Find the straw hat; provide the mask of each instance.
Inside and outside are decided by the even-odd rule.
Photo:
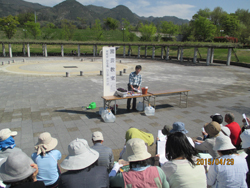
[[[36,171],[36,169],[31,167],[30,165],[34,163],[24,152],[20,151],[16,151],[9,155],[8,158],[3,159],[0,163],[0,176],[3,181],[8,182],[15,182],[20,181],[25,179],[31,175]]]
[[[5,140],[11,136],[16,136],[17,134],[17,132],[16,131],[12,131],[8,128],[4,128],[6,129],[2,129],[0,132],[0,141],[4,141]]]
[[[205,124],[204,128],[206,132],[207,132],[210,137],[211,139],[211,137],[215,137],[218,136],[219,132],[220,134],[221,128],[220,124],[214,121],[211,122],[206,124]]]
[[[137,161],[141,161],[147,159],[151,157],[151,154],[147,152],[145,145],[145,143],[142,139],[136,138],[135,138],[128,140],[128,142],[126,144],[126,150],[122,156],[122,160],[123,159],[126,161],[133,162]]]
[[[185,128],[185,124],[182,122],[174,122],[173,125],[173,129],[169,131],[171,132],[169,133],[182,132],[183,134],[187,134],[188,132]]]
[[[241,133],[240,137],[242,141],[242,148],[246,148],[250,147],[250,129],[245,129],[244,133],[243,131],[242,134]]]
[[[222,135],[221,135],[217,137],[215,141],[215,146],[214,144],[213,150],[217,151],[221,151],[226,150],[236,149],[234,145],[232,144],[231,140],[228,136]]]
[[[58,144],[58,140],[55,138],[51,137],[51,134],[49,132],[45,132],[41,134],[40,134],[38,139],[38,143],[36,144],[35,148],[37,151],[37,155],[41,154],[42,153],[44,154],[49,151],[54,149],[57,145]]]
[[[83,169],[89,166],[95,162],[99,157],[99,153],[96,151],[90,148],[87,141],[84,139],[78,139],[78,138],[74,140],[69,144],[68,149],[69,155],[65,158],[61,164],[61,167],[67,170],[78,170]]]

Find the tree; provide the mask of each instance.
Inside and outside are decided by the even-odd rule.
[[[213,25],[220,26],[222,22],[223,15],[228,14],[220,7],[216,7],[211,13],[210,15],[211,19],[211,21],[215,24]]]
[[[9,15],[9,16],[2,18],[0,18],[0,25],[1,29],[6,35],[8,39],[11,39],[15,34],[17,30],[16,30],[18,23],[19,25],[18,18],[15,16]]]
[[[206,9],[199,9],[199,11],[194,15],[193,15],[192,19],[194,20],[198,18],[198,16],[203,16],[201,17],[209,18],[210,20],[211,10],[208,8],[204,8]]]
[[[194,20],[194,22],[192,24],[194,31],[194,36],[196,40],[201,41],[212,41],[214,37],[214,35],[216,31],[216,26],[207,18],[200,16],[198,16],[198,18]]]
[[[156,26],[153,23],[149,24],[145,24],[145,26],[142,22],[139,29],[139,32],[140,30],[142,36],[141,39],[141,40],[146,41],[151,41],[152,39],[152,38],[156,32],[157,30]]]
[[[48,39],[46,40],[51,39],[55,36],[54,35],[56,26],[52,23],[48,22],[50,23],[48,23],[43,27],[42,31],[42,35],[43,39]]]
[[[161,24],[161,29],[160,31],[165,34],[168,34],[170,38],[171,35],[174,35],[178,33],[178,26],[173,24],[173,22],[162,21]]]
[[[237,16],[241,23],[242,22],[244,25],[249,26],[250,24],[250,13],[248,9],[247,10],[241,9],[237,9],[235,13],[236,17]]]
[[[234,14],[225,14],[227,15],[223,15],[222,21],[223,20],[221,24],[223,31],[224,29],[224,34],[231,36],[235,36],[237,35],[237,31],[239,26],[239,20],[238,20],[236,15]]]
[[[34,13],[29,12],[27,13],[20,13],[18,16],[17,14],[18,20],[21,26],[24,26],[25,23],[29,21],[32,22],[36,21],[35,20],[34,15]]]
[[[106,18],[108,19],[104,19],[104,23],[108,29],[114,30],[118,28],[119,24],[119,21],[110,17]]]
[[[84,18],[77,17],[77,18],[79,21],[81,25],[81,29],[87,28],[86,27],[86,19]]]
[[[28,32],[32,35],[33,35],[35,39],[38,38],[36,37],[41,35],[40,24],[41,23],[37,23],[29,21],[24,24],[27,29]]]
[[[247,26],[242,23],[240,23],[238,29],[238,35],[237,35],[239,42],[243,43],[244,44],[249,43],[250,36],[249,29],[250,31],[250,27],[249,25]]]
[[[93,25],[92,29],[95,33],[96,37],[96,40],[102,40],[103,38],[103,32],[101,24],[101,22],[98,18],[97,20],[96,18],[94,26]]]
[[[61,26],[63,30],[63,35],[66,40],[71,40],[73,38],[75,30],[76,30],[76,27],[73,23],[73,22],[66,19],[65,19],[61,21]]]

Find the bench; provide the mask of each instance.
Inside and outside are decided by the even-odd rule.
[[[116,115],[116,101],[119,100],[127,99],[132,98],[141,98],[142,96],[143,100],[143,107],[144,105],[144,101],[147,101],[149,105],[150,97],[153,95],[151,94],[147,93],[149,94],[144,94],[132,96],[123,97],[109,96],[102,96],[102,97],[104,101],[104,110],[107,106],[109,108],[111,102],[114,101],[115,101],[115,106],[114,109],[115,107],[114,111]]]
[[[180,101],[179,105],[181,108],[181,104],[184,100],[186,104],[186,109],[188,105],[188,92],[191,90],[183,89],[168,89],[170,90],[156,91],[151,91],[147,93],[152,94],[152,96],[154,99],[154,108],[156,108],[156,106],[155,101],[156,97],[163,96],[167,96],[171,95],[180,94]],[[184,94],[185,98],[183,99],[182,95],[183,96]]]

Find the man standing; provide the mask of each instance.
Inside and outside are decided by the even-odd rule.
[[[92,141],[94,145],[94,146],[90,147],[95,150],[99,153],[98,165],[101,166],[105,166],[107,169],[109,173],[113,167],[114,158],[113,153],[111,148],[107,147],[102,144],[104,140],[103,135],[101,132],[97,131],[92,133]]]
[[[132,90],[137,89],[139,90],[141,86],[142,81],[142,77],[141,74],[139,74],[141,70],[141,66],[139,65],[138,64],[135,68],[135,71],[130,73],[129,77],[128,90],[129,91],[134,91]],[[127,109],[129,112],[131,103],[131,98],[130,98],[128,99],[127,100]],[[133,103],[132,110],[136,110],[136,98],[133,98]]]
[[[242,148],[241,147],[240,145],[241,141],[240,135],[241,133],[241,129],[238,123],[234,121],[234,114],[230,113],[227,113],[225,116],[225,122],[227,123],[229,123],[225,126],[229,128],[231,132],[230,137],[233,145],[238,149]]]

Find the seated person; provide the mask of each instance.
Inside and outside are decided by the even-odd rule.
[[[118,187],[122,188],[133,187],[157,187],[168,188],[169,186],[168,182],[166,180],[164,173],[159,167],[150,165],[150,161],[147,161],[150,159],[151,155],[152,154],[148,153],[145,147],[145,143],[142,139],[136,138],[134,138],[127,141],[126,146],[126,150],[122,157],[125,161],[128,161],[130,166],[130,170],[128,172],[116,173],[119,169],[119,163],[116,163],[113,168],[109,175],[110,177],[110,187]]]
[[[69,144],[68,149],[69,155],[65,158],[61,164],[62,169],[69,170],[61,175],[61,181],[59,184],[59,188],[79,188],[79,184],[81,188],[109,188],[109,182],[107,168],[103,166],[98,166],[99,153],[88,146],[88,142],[84,139],[75,139]]]
[[[38,151],[34,153],[31,156],[33,160],[38,166],[39,170],[37,177],[38,181],[43,181],[46,187],[48,188],[52,188],[58,186],[59,181],[59,177],[60,171],[59,172],[57,161],[61,159],[61,152],[55,149],[59,141],[55,138],[51,137],[50,133],[46,132],[40,134],[38,139],[38,143],[36,144],[35,149]]]
[[[208,152],[213,158],[215,158],[219,157],[219,155],[213,148],[215,144],[215,140],[216,138],[219,134],[221,130],[221,127],[217,122],[213,121],[212,122],[205,124],[204,128],[206,133],[207,133],[209,137],[203,141],[199,140],[195,140],[195,148],[199,150]]]
[[[175,122],[174,121],[172,130],[169,131],[169,133],[181,132],[187,136],[187,138],[191,145],[194,147],[194,143],[192,139],[193,138],[188,137],[186,134],[189,132],[185,129],[185,124],[181,122]]]
[[[240,136],[242,141],[242,148],[244,149],[248,149],[249,152],[250,148],[250,129],[246,129]],[[250,156],[248,153],[248,157],[247,155],[246,159],[248,167],[249,170],[250,168]],[[250,172],[248,172],[247,175],[247,184],[249,188],[250,186]],[[250,123],[250,120],[249,121]]]
[[[17,188],[45,188],[45,184],[41,181],[37,181],[36,176],[38,172],[38,168],[36,164],[34,164],[32,160],[24,153],[21,151],[16,151],[9,155],[8,157],[1,161],[0,166],[0,178],[3,180],[4,184],[8,185],[12,188],[12,187]]]
[[[103,145],[104,140],[103,135],[101,132],[97,131],[92,134],[92,141],[94,145],[94,146],[90,147],[95,150],[99,153],[98,164],[100,166],[105,166],[107,169],[109,173],[113,167],[114,159],[113,153],[111,148],[108,147]]]
[[[138,138],[142,139],[145,142],[146,146],[144,147],[150,146],[154,144],[154,138],[153,134],[149,133],[147,133],[136,128],[132,128],[134,127],[130,128],[126,131],[125,138],[125,144],[123,149],[120,154],[120,158],[122,158],[122,156],[126,149],[126,145],[127,141],[133,138]]]
[[[240,140],[241,129],[238,123],[234,121],[235,117],[234,119],[234,114],[230,113],[227,113],[225,116],[225,121],[227,124],[228,125],[224,125],[229,128],[231,133],[230,136],[232,143],[237,149],[240,149],[241,147],[241,138]]]
[[[166,148],[168,149],[168,153],[166,153],[166,156],[169,161],[167,162],[161,167],[165,174],[168,182],[171,188],[206,188],[206,178],[204,166],[196,165],[196,161],[198,153],[194,147],[192,147],[186,136],[181,132],[176,132],[169,135],[167,141]]]
[[[17,148],[15,142],[14,138],[17,134],[17,132],[16,131],[12,131],[8,128],[7,128],[0,130],[0,158],[5,158],[9,156],[11,154],[16,151],[21,151],[21,149]]]
[[[216,164],[214,161],[214,164],[210,166],[210,167],[207,174],[207,183],[210,187],[211,186],[219,188],[232,187],[236,187],[247,188],[246,179],[246,175],[248,171],[248,168],[246,160],[244,158],[237,155],[237,151],[235,147],[231,142],[230,138],[226,136],[220,136],[218,137],[217,137],[215,142],[214,149],[218,152],[220,156],[217,160],[221,162],[221,164]]]

